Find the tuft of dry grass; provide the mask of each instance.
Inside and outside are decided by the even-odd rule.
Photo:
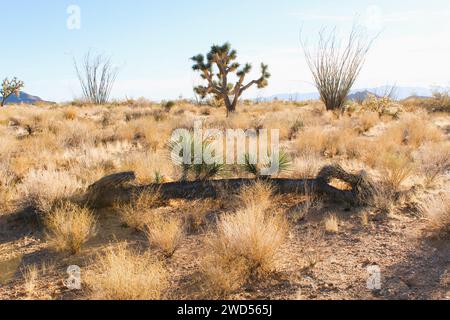
[[[68,199],[73,196],[81,192],[84,188],[83,184],[75,177],[67,171],[55,170],[50,169],[48,170],[31,170],[22,182],[21,186],[25,204],[33,206],[42,212],[49,213],[57,202]]]
[[[284,242],[287,232],[287,224],[284,218],[267,213],[260,207],[251,206],[239,210],[235,213],[225,215],[219,220],[216,232],[209,235],[206,240],[207,249],[208,253],[201,264],[202,271],[212,292],[222,295],[227,294],[237,289],[247,282],[252,277],[256,276],[261,277],[273,271],[276,266],[276,254]]]
[[[405,145],[418,148],[427,142],[439,142],[443,140],[443,134],[441,130],[430,121],[426,113],[413,116],[409,114],[386,130],[379,139],[384,140],[388,140],[393,142],[398,145]]]
[[[245,186],[240,190],[239,199],[242,207],[246,208],[251,207],[255,207],[261,210],[265,210],[269,208],[272,204],[272,199],[274,190],[272,186],[268,183],[263,181],[258,181],[256,182]]]
[[[80,207],[72,203],[64,202],[58,206],[51,212],[47,214],[44,220],[45,225],[48,230],[47,237],[51,247],[58,251],[67,251],[73,254],[79,253],[84,243],[89,240],[89,238],[95,234],[96,221],[92,213],[86,208]]]
[[[329,233],[338,233],[339,231],[339,226],[340,222],[338,218],[335,214],[332,214],[327,217],[324,222],[325,228],[325,230]]]
[[[124,243],[114,247],[108,248],[104,254],[98,255],[96,262],[86,273],[84,277],[84,281],[87,286],[89,293],[92,299],[113,300],[157,300],[162,298],[167,287],[168,283],[168,273],[163,264],[148,253],[143,254],[129,249]]]
[[[446,193],[435,197],[433,197],[426,206],[425,211],[426,216],[429,221],[429,228],[437,237],[442,238],[448,238],[450,235],[450,193]]]
[[[116,208],[120,213],[123,221],[128,227],[133,228],[139,231],[144,231],[147,224],[149,220],[153,215],[153,209],[157,207],[161,202],[161,195],[159,191],[154,189],[148,189],[141,193],[132,197],[132,201],[128,204],[116,204]]]
[[[39,273],[39,271],[35,264],[30,266],[27,266],[22,272],[24,283],[24,288],[26,296],[26,299],[35,299],[33,298],[37,296],[37,284]]]
[[[165,257],[171,257],[174,253],[180,244],[183,238],[184,234],[184,228],[183,223],[180,218],[169,216],[164,216],[161,214],[153,214],[151,218],[146,222],[145,227],[145,233],[150,244],[156,247],[162,251]]]
[[[404,182],[413,174],[414,170],[413,163],[409,156],[403,153],[385,153],[380,159],[379,167],[380,166],[383,174],[382,177],[382,182],[385,186],[390,188],[394,191],[399,191]]]
[[[445,144],[429,144],[420,149],[418,156],[419,168],[421,174],[424,177],[426,186],[431,186],[438,178],[446,173],[450,168],[450,142]]]
[[[373,128],[376,124],[380,122],[380,118],[378,113],[376,112],[371,111],[368,111],[364,112],[360,115],[358,120],[359,124],[359,129],[361,133],[364,133],[368,131]]]

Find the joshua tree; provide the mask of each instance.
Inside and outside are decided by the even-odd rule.
[[[344,47],[342,47],[336,36],[336,30],[327,33],[324,29],[319,34],[319,41],[316,49],[311,51],[306,44],[302,40],[302,44],[308,65],[313,75],[314,81],[327,110],[341,110],[345,103],[348,95],[362,68],[367,54],[373,41],[368,39],[360,29],[354,26]]]
[[[85,56],[80,70],[76,61],[74,61],[74,64],[77,75],[81,85],[84,98],[87,102],[95,104],[105,104],[109,101],[110,94],[118,73],[118,69],[113,66],[110,59],[100,55],[92,57],[89,51]]]
[[[23,81],[18,80],[15,76],[11,81],[7,78],[4,79],[1,86],[0,93],[2,97],[1,106],[3,107],[10,96],[14,94],[17,96],[21,95],[20,94],[20,90],[24,87],[24,85]]]
[[[201,53],[191,59],[195,62],[192,69],[201,73],[201,77],[207,81],[207,86],[196,86],[193,90],[203,98],[208,95],[212,95],[218,100],[222,100],[227,108],[227,114],[235,112],[237,103],[244,91],[255,85],[260,89],[265,88],[268,84],[268,79],[270,76],[267,65],[261,63],[261,76],[259,79],[250,81],[244,85],[245,76],[251,71],[252,66],[247,63],[241,69],[239,63],[235,62],[237,58],[237,52],[231,49],[229,42],[221,46],[215,45],[211,47],[211,51],[207,54],[206,59]],[[235,72],[237,79],[236,83],[232,84],[229,76]]]

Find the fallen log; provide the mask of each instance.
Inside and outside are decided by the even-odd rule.
[[[158,190],[164,199],[193,199],[216,198],[223,194],[237,193],[244,186],[253,183],[258,179],[232,179],[197,181],[184,181],[160,184],[138,185],[133,184],[136,178],[134,172],[125,172],[108,176],[100,180],[89,187],[85,197],[89,205],[95,208],[103,208],[113,206],[116,202],[126,203],[132,201],[133,197],[143,192],[149,192]],[[277,194],[301,194],[314,193],[332,200],[344,202],[354,205],[365,204],[372,194],[373,184],[363,172],[357,175],[348,173],[338,166],[327,166],[322,169],[316,179],[286,179],[274,178],[260,179],[272,185]],[[329,184],[332,179],[339,179],[351,185],[352,190],[341,190],[334,187]]]

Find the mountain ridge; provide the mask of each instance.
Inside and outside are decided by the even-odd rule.
[[[412,96],[428,97],[432,97],[432,89],[425,88],[421,87],[395,87],[393,93],[394,99],[401,100],[408,98]],[[286,93],[273,95],[264,99],[265,101],[282,100],[299,101],[316,100],[320,98],[319,92],[308,92],[306,93]],[[373,94],[377,96],[383,96],[387,94],[392,91],[392,87],[388,86],[381,86],[381,87],[354,89],[350,90],[350,95],[355,97],[362,93],[368,94],[369,93]]]

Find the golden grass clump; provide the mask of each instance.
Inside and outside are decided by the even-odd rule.
[[[45,225],[48,230],[47,236],[50,246],[57,251],[66,251],[72,254],[76,254],[80,252],[83,244],[89,240],[89,238],[95,234],[96,225],[96,221],[94,216],[88,209],[80,207],[72,203],[68,203],[66,202],[56,207],[53,211],[46,215],[45,220]]]
[[[368,131],[374,127],[374,126],[380,122],[380,118],[378,113],[377,112],[369,111],[365,111],[359,115],[358,120],[360,133],[364,133]]]
[[[269,208],[272,204],[272,198],[274,190],[273,188],[268,182],[259,181],[258,182],[244,186],[240,191],[239,198],[242,207],[247,208],[255,207],[261,210],[265,210]]]
[[[340,155],[346,155],[348,149],[352,147],[352,143],[357,136],[357,133],[352,128],[342,128],[330,130],[327,130],[321,127],[312,127],[306,129],[300,133],[294,143],[296,154],[302,156],[310,154],[316,154],[320,156],[325,156],[331,158]]]
[[[83,184],[75,177],[67,171],[64,171],[52,169],[42,169],[40,170],[32,170],[26,175],[20,186],[24,199],[25,205],[30,205],[45,213],[50,212],[55,204],[60,201],[68,199],[80,193],[84,188]]]
[[[387,129],[380,138],[382,140],[388,140],[393,142],[397,145],[405,145],[417,148],[421,147],[425,142],[439,142],[443,140],[443,134],[441,130],[431,122],[426,114],[421,114],[417,115],[408,115]]]
[[[165,257],[170,257],[173,255],[180,244],[183,238],[184,234],[184,228],[182,220],[176,217],[168,216],[163,216],[162,214],[158,214],[154,213],[148,220],[145,225],[145,233],[150,244],[156,247],[161,250]]]
[[[340,223],[338,218],[336,215],[332,214],[333,215],[330,215],[326,218],[324,223],[325,227],[325,230],[329,233],[338,233],[339,231],[339,225]]]
[[[24,283],[24,288],[26,296],[26,299],[34,299],[37,295],[37,287],[38,283],[39,271],[35,264],[30,266],[27,266],[22,272],[23,279]]]
[[[425,145],[420,149],[417,155],[417,159],[420,173],[424,178],[426,186],[432,185],[439,177],[444,175],[450,168],[450,143],[438,144],[433,143]]]
[[[450,193],[448,192],[442,195],[436,196],[427,204],[425,208],[425,212],[426,216],[429,221],[429,228],[433,233],[435,235],[440,238],[448,238],[450,235]]]
[[[111,247],[106,250],[104,254],[99,254],[94,265],[85,273],[84,280],[89,294],[92,299],[111,300],[157,300],[162,298],[166,290],[168,283],[168,273],[163,264],[149,253],[141,253],[131,250],[125,244],[121,244],[115,247]]]
[[[132,201],[128,204],[116,204],[116,208],[120,213],[124,223],[129,227],[140,231],[144,231],[149,220],[153,215],[153,209],[157,207],[161,202],[161,195],[159,191],[154,189],[149,189],[137,195],[134,195]]]
[[[225,215],[219,220],[216,232],[209,235],[206,240],[207,254],[201,265],[205,277],[212,291],[219,294],[225,294],[230,293],[245,284],[253,276],[263,276],[275,269],[276,265],[276,254],[285,241],[287,230],[287,224],[284,218],[266,212],[260,207],[251,206],[239,210],[235,213]]]
[[[403,153],[385,153],[380,159],[380,166],[382,173],[382,182],[385,186],[390,188],[395,191],[399,191],[405,181],[413,174],[414,170],[413,163],[409,156]]]

